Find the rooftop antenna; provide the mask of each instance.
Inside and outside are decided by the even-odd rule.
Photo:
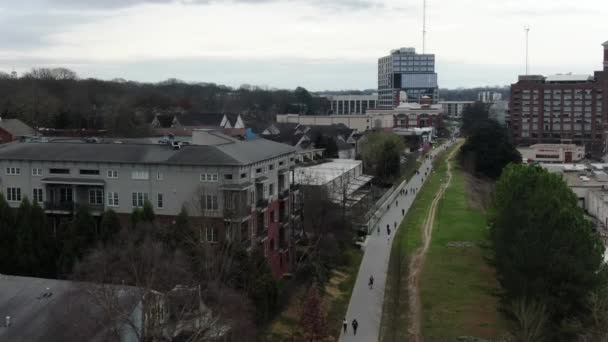
[[[530,28],[527,24],[524,28],[525,34],[525,75],[528,75],[529,73],[529,34]]]
[[[422,54],[425,54],[426,42],[426,0],[423,0],[423,19],[422,38]]]

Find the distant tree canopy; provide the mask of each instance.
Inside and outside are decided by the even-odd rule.
[[[299,87],[294,90],[271,89],[245,85],[235,88],[209,83],[186,83],[175,79],[171,79],[154,84],[133,82],[120,79],[105,81],[94,79],[80,79],[75,72],[64,68],[35,68],[19,77],[0,72],[0,116],[7,118],[18,118],[35,127],[42,127],[78,129],[106,129],[111,134],[118,136],[128,136],[141,135],[140,128],[151,122],[155,113],[198,112],[203,113],[239,113],[253,120],[270,121],[274,119],[275,115],[283,113],[324,114],[328,112],[328,104],[325,99],[311,94],[305,88]]]
[[[369,135],[363,145],[362,152],[362,158],[368,172],[372,172],[375,176],[387,180],[400,174],[401,156],[403,154],[405,147],[403,140],[398,136],[393,134],[378,132]]]
[[[494,120],[484,120],[477,124],[474,129],[460,150],[460,158],[466,169],[493,179],[497,179],[500,175],[504,167],[511,163],[521,163],[521,155],[510,141],[507,130]]]
[[[510,165],[505,169],[497,183],[489,219],[498,277],[504,291],[506,301],[511,303],[519,301],[540,303],[548,315],[549,324],[546,341],[571,341],[576,339],[567,336],[566,326],[583,328],[574,322],[585,323],[588,313],[587,300],[592,292],[606,289],[607,271],[603,261],[604,247],[597,232],[592,228],[592,223],[584,217],[583,209],[578,206],[576,197],[559,175],[551,174],[538,166]],[[604,314],[608,312],[608,308],[604,308]]]

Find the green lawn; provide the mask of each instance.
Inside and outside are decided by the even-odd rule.
[[[470,208],[468,204],[464,176],[456,161],[452,161],[452,182],[438,206],[433,236],[420,281],[423,320],[422,325],[423,336],[429,341],[453,341],[457,336],[467,335],[490,339],[500,338],[507,331],[504,319],[497,310],[498,302],[496,295],[499,290],[493,269],[487,263],[484,257],[488,253],[486,221],[484,214],[478,210]],[[467,247],[453,247],[454,242],[465,242]]]
[[[439,205],[431,244],[420,280],[422,311],[422,333],[426,341],[453,341],[459,336],[465,335],[492,338],[502,336],[505,331],[505,320],[497,313],[498,300],[495,294],[499,290],[492,268],[488,266],[484,258],[486,239],[485,216],[480,212],[468,207],[466,194],[464,177],[456,161],[452,161],[452,183]],[[421,229],[435,195],[439,188],[442,179],[446,179],[447,165],[444,161],[451,149],[440,156],[437,170],[424,185],[405,218],[392,246],[381,325],[381,341],[407,341],[407,323],[408,319],[407,284],[409,256],[422,244]],[[472,242],[474,246],[464,248],[447,246],[449,242],[466,242]]]
[[[445,163],[441,162],[448,155],[444,152],[438,157],[440,167],[432,174],[423,187],[419,191],[418,195],[403,221],[392,246],[386,285],[380,336],[380,341],[407,341],[407,322],[408,306],[407,299],[408,255],[417,248],[421,246],[421,228],[427,215],[433,199],[440,186],[440,180],[445,177],[447,168]]]

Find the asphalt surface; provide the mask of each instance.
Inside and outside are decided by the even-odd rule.
[[[428,177],[427,167],[431,171],[432,161],[425,158],[419,169],[419,173],[413,176],[403,189],[407,191],[407,195],[403,194],[395,197],[387,206],[379,222],[378,227],[374,227],[370,236],[369,234],[364,254],[353,290],[345,318],[348,322],[347,332],[342,331],[339,341],[350,342],[372,342],[378,340],[386,280],[392,240],[404,217],[407,213],[419,191],[413,192],[415,188],[419,190]],[[444,150],[445,144],[430,152],[433,158],[440,152]],[[357,335],[353,334],[352,322],[355,318],[358,323]],[[370,276],[374,277],[373,288],[368,287]],[[342,326],[342,321],[329,323]],[[391,229],[390,235],[387,234],[387,224]]]

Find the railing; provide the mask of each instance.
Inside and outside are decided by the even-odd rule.
[[[267,199],[259,199],[257,202],[257,208],[261,208],[262,209],[267,207],[269,202],[269,200]]]
[[[73,211],[75,208],[75,203],[73,202],[44,202],[44,208],[45,210],[66,211]]]
[[[279,193],[279,199],[283,200],[289,197],[289,191],[290,190],[287,189],[283,190],[283,191]]]

